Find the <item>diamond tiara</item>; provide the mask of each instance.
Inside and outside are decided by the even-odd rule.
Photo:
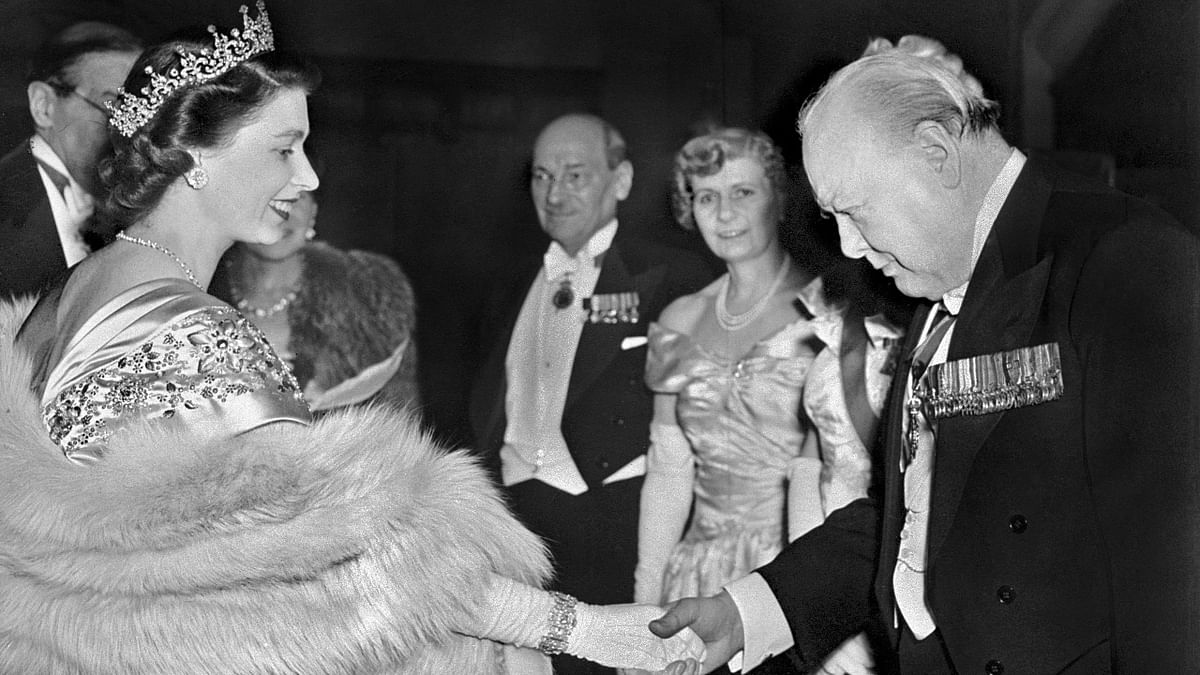
[[[256,0],[258,17],[250,18],[245,4],[239,9],[243,19],[243,30],[232,29],[228,36],[220,34],[212,24],[206,29],[213,35],[214,47],[191,52],[179,48],[180,63],[165,75],[157,73],[148,65],[145,70],[151,81],[136,95],[119,88],[116,103],[105,103],[110,112],[110,124],[123,136],[130,137],[153,117],[163,102],[179,88],[215,79],[240,63],[259,54],[274,51],[274,38],[264,0]]]

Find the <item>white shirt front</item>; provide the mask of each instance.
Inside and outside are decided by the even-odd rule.
[[[771,656],[792,647],[794,642],[786,617],[765,580],[756,572],[726,586],[742,617],[745,640],[742,663],[731,663],[749,671]],[[978,261],[984,245],[998,215],[1025,163],[1026,157],[1019,151],[1014,149],[987,193],[974,225],[972,269]],[[918,508],[927,514],[933,466],[933,452],[919,452],[917,462],[907,468],[905,474],[905,508]],[[924,601],[924,573],[904,578],[901,583],[918,583],[916,588],[897,589],[897,603],[899,608],[902,593],[906,599],[919,598],[900,610],[918,638],[916,625],[931,632],[937,626]],[[953,316],[957,315],[966,293],[967,284],[946,293],[942,301]],[[903,531],[923,542],[927,533],[928,523],[927,516],[906,521]],[[953,325],[943,337],[931,364],[945,361],[953,331]],[[909,553],[920,552],[909,558],[909,563],[924,569],[927,549],[911,545]],[[920,454],[926,454],[925,462],[920,460]],[[923,495],[919,482],[924,479]],[[930,329],[928,321],[922,333]],[[914,494],[909,494],[911,480]],[[911,381],[905,392],[911,392]]]
[[[44,139],[35,134],[30,140],[31,155],[38,161],[37,168],[49,201],[67,266],[72,266],[87,256],[91,251],[82,238],[82,232],[93,212],[92,198],[72,177],[62,161]],[[44,163],[65,176],[69,182],[65,190],[71,192],[72,199],[70,203],[59,190],[41,163]]]
[[[533,478],[572,495],[584,494],[588,488],[569,451],[561,430],[562,417],[575,355],[585,321],[582,300],[592,295],[599,277],[601,257],[610,247],[619,225],[615,219],[595,233],[573,258],[556,242],[552,242],[544,257],[544,265],[529,290],[514,327],[505,363],[507,378],[506,408],[507,424],[501,455],[503,482],[507,487]],[[554,306],[553,297],[568,276],[574,297],[570,305],[561,309]]]

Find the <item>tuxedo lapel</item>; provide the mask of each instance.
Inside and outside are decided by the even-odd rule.
[[[645,335],[644,317],[637,323],[587,323],[583,328],[573,364],[564,410],[569,410],[574,402],[589,388],[620,352],[622,339],[631,335]],[[664,278],[666,271],[665,265],[653,266],[637,271],[629,264],[618,243],[614,243],[604,255],[601,271],[593,295],[636,291],[639,295],[641,304],[645,306]]]
[[[949,361],[1028,347],[1042,309],[1053,259],[1049,254],[1039,258],[1038,236],[1051,189],[1038,172],[1027,166],[1001,211],[973,272],[967,294],[953,331],[948,350]],[[929,531],[929,561],[934,561],[952,523],[977,452],[1005,413],[1001,411],[984,415],[951,417],[939,420],[931,497]]]
[[[48,198],[26,142],[0,160],[0,294],[7,291],[25,292],[37,290],[66,268],[66,262]]]

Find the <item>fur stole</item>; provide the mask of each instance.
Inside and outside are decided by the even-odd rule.
[[[13,351],[13,337],[30,305],[0,302],[0,507],[0,673],[498,673],[498,645],[453,632],[468,625],[490,571],[537,585],[549,570],[542,544],[510,515],[481,470],[467,456],[438,449],[407,416],[373,406],[331,413],[310,427],[278,424],[229,440],[201,440],[145,422],[114,434],[104,460],[92,466],[73,465],[48,438],[29,388],[30,360]]]
[[[366,367],[386,359],[406,338],[409,344],[397,379],[405,379],[410,385],[409,395],[415,397],[416,349],[416,303],[410,283],[397,264],[385,256],[363,251],[342,251],[320,242],[313,242],[304,247],[304,272],[296,300],[288,314],[296,373],[302,382],[312,379],[324,390],[358,374]]]

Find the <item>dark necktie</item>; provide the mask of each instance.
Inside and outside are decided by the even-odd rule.
[[[913,352],[912,365],[912,377],[914,385],[922,378],[938,348],[955,319],[940,301],[933,307],[934,316],[927,334]]]
[[[66,202],[67,200],[66,190],[70,184],[70,179],[64,174],[41,159],[34,157],[38,164],[44,171]],[[94,251],[104,246],[105,242],[103,237],[88,226],[86,219],[80,226],[80,231],[78,235],[89,252]]]

